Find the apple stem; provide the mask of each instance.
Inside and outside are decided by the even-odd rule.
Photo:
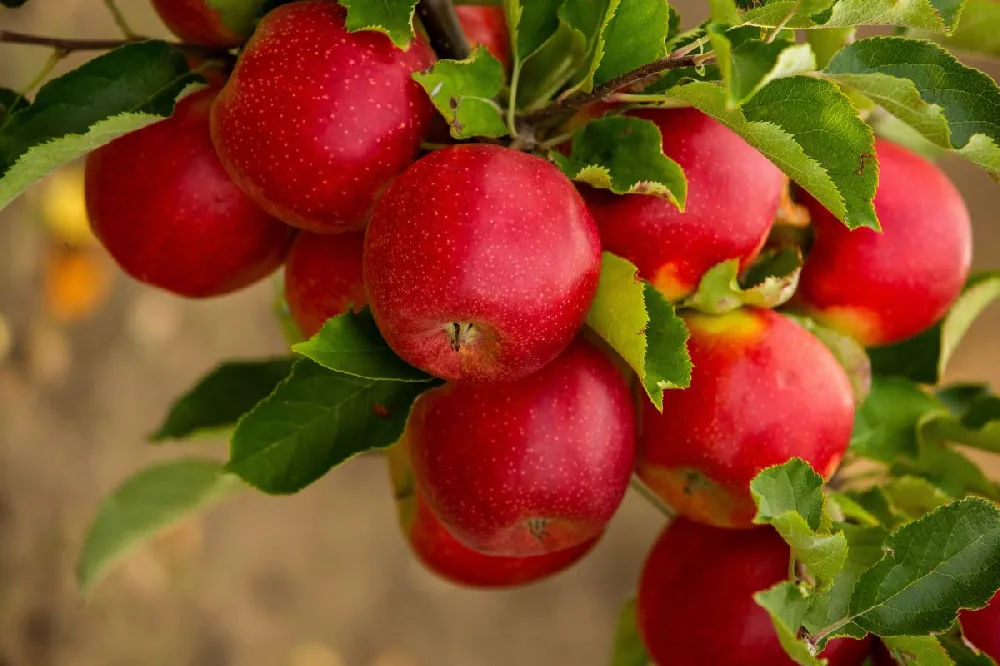
[[[133,38],[121,39],[78,39],[60,38],[22,33],[0,29],[0,43],[41,46],[50,47],[61,53],[65,54],[77,51],[96,50],[111,50],[129,44],[149,40],[150,38],[138,36]],[[200,45],[171,42],[170,45],[176,49],[187,54],[207,59],[225,59],[231,57],[227,50],[208,47]]]
[[[634,490],[656,508],[665,516],[669,519],[673,519],[677,515],[673,508],[666,503],[647,486],[641,480],[638,476],[633,475],[630,481],[630,487]]]
[[[416,10],[427,33],[430,44],[439,58],[454,59],[464,59],[469,57],[471,50],[451,0],[419,0]]]
[[[522,116],[519,124],[533,126],[560,114],[576,110],[593,102],[604,100],[623,88],[663,72],[675,69],[700,66],[711,63],[715,57],[713,53],[677,56],[673,55],[646,65],[621,75],[597,87],[590,93],[577,92],[557,101],[550,105]]]

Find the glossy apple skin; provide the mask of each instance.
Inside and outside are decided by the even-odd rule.
[[[661,129],[663,152],[682,167],[688,180],[688,193],[685,211],[681,213],[669,200],[649,195],[635,194],[619,196],[604,190],[586,188],[587,203],[599,227],[604,249],[627,259],[638,267],[640,276],[652,283],[669,299],[676,300],[690,295],[697,287],[704,273],[716,264],[737,257],[744,267],[755,258],[767,237],[778,209],[786,179],[778,168],[731,130],[698,110],[688,108],[639,111],[627,115],[653,121]]]
[[[306,339],[318,333],[328,319],[351,310],[358,312],[368,303],[362,277],[362,256],[364,232],[349,232],[341,234],[317,234],[303,231],[297,234],[289,252],[285,267],[284,291],[292,319]]]
[[[184,42],[220,48],[229,48],[237,46],[246,41],[246,37],[235,32],[225,26],[218,12],[207,5],[207,0],[152,0],[154,9],[168,29]]]
[[[88,214],[93,232],[123,270],[137,280],[189,298],[202,298],[222,295],[246,287],[273,272],[283,261],[295,230],[269,216],[240,190],[223,169],[211,145],[208,122],[209,112],[216,91],[207,88],[180,101],[172,117],[119,138],[91,153],[86,161],[85,195]]]
[[[493,145],[459,145],[434,152],[418,161],[394,181],[375,209],[365,240],[364,276],[373,315],[388,344],[406,361],[436,376],[450,380],[513,381],[530,374],[555,358],[574,338],[595,295],[600,269],[600,244],[597,230],[573,184],[554,165],[528,154]]]
[[[461,5],[455,7],[456,14],[471,46],[482,45],[509,70],[510,64],[510,38],[503,8],[498,6]]]
[[[768,613],[755,603],[753,595],[788,578],[790,548],[771,527],[736,531],[715,528],[676,518],[661,534],[647,558],[640,579],[637,601],[637,622],[640,634],[655,663],[674,666],[790,666],[794,664],[781,647]],[[870,650],[870,640],[837,639],[831,642],[821,656],[828,660],[828,666],[861,666]]]
[[[600,535],[620,504],[628,487],[635,457],[634,408],[629,389],[613,362],[581,337],[558,358],[533,375],[520,381],[487,385],[453,382],[423,394],[416,402],[407,425],[417,485],[425,491],[429,505],[451,533],[465,546],[486,554],[520,557],[541,555],[576,546]]]
[[[963,610],[960,614],[960,621],[966,639],[983,652],[995,660],[1000,660],[1000,594],[996,594],[985,608],[973,611]]]
[[[879,186],[873,203],[883,229],[881,234],[865,227],[851,231],[814,200],[808,203],[816,234],[814,243],[803,270],[795,302],[817,320],[870,346],[894,343],[918,334],[942,318],[959,295],[969,273],[972,247],[970,216],[960,193],[938,167],[911,151],[878,138],[876,148],[880,166]]]
[[[347,32],[344,22],[345,10],[336,3],[323,0],[308,0],[280,6],[265,16],[242,53],[234,71],[218,99],[212,112],[212,135],[221,160],[236,182],[257,202],[276,217],[302,229],[327,233],[364,228],[374,200],[390,180],[412,162],[435,112],[425,92],[411,77],[413,72],[430,67],[434,56],[426,43],[417,38],[406,52],[395,47],[386,35],[371,31]]]
[[[793,457],[801,457],[826,479],[833,474],[847,448],[855,419],[850,380],[833,355],[816,337],[787,318],[772,311],[747,309],[720,316],[689,314],[684,317],[691,334],[688,345],[694,368],[689,389],[665,392],[662,414],[643,396],[637,472],[644,482],[682,515],[693,520],[721,527],[750,528],[755,509],[749,489],[749,482],[766,467],[783,464]]]
[[[599,536],[571,548],[533,557],[510,557],[485,555],[468,548],[451,535],[430,508],[422,491],[415,485],[405,435],[403,440],[388,450],[387,455],[395,496],[400,526],[415,556],[432,573],[443,579],[460,586],[485,589],[499,589],[516,587],[536,582],[552,576],[572,566],[593,549]]]

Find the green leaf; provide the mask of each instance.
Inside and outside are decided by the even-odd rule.
[[[854,40],[856,32],[854,25],[846,27],[810,30],[806,35],[807,43],[811,45],[819,68],[824,68],[829,62],[835,53]]]
[[[813,655],[804,642],[798,639],[798,631],[804,620],[810,601],[798,586],[786,580],[765,591],[759,592],[754,595],[755,602],[769,613],[781,645],[792,660],[801,666],[822,666],[823,662]]]
[[[227,473],[218,462],[196,459],[186,459],[167,462],[142,470],[127,480],[102,502],[95,519],[88,531],[77,566],[76,573],[78,584],[87,593],[124,555],[181,519],[232,493],[243,486],[238,479]]]
[[[271,494],[287,494],[297,492],[321,477],[332,468],[363,452],[391,446],[401,435],[412,404],[418,395],[434,385],[430,383],[382,381],[335,373],[307,359],[295,362],[290,376],[239,422],[231,441],[228,469],[258,489]]]
[[[726,91],[726,104],[729,109],[736,108],[748,100],[768,83],[774,80],[816,69],[816,60],[810,44],[799,44],[781,39],[768,43],[760,38],[760,30],[756,28],[739,28],[726,32],[723,27],[710,25],[708,31]]]
[[[189,69],[185,57],[165,42],[149,41],[126,45],[90,61],[78,68],[49,82],[40,89],[31,105],[7,117],[0,125],[0,209],[6,206],[28,186],[49,172],[129,132],[134,131],[171,115],[176,100],[187,87],[199,80]]]
[[[939,641],[957,666],[997,666],[996,662],[986,654],[981,652],[964,641],[960,631],[956,628],[939,636]]]
[[[837,520],[854,521],[862,527],[873,527],[881,524],[879,517],[865,507],[862,503],[847,493],[834,491],[829,491],[827,495],[828,502],[831,507],[831,513],[843,516]]]
[[[995,174],[1000,174],[1000,88],[987,74],[964,65],[943,48],[930,42],[899,37],[874,37],[849,44],[835,55],[824,70],[824,75],[840,84],[854,88],[912,127],[935,145],[951,149]]]
[[[556,31],[559,21],[557,14],[563,0],[531,0],[522,3],[518,0],[507,0],[504,4],[507,11],[507,23],[512,36],[512,44],[517,58],[523,60],[540,48],[552,35]]]
[[[0,88],[0,128],[4,125],[11,114],[28,107],[29,103],[22,94],[10,89],[4,88]]]
[[[918,664],[922,666],[954,666],[954,663],[937,638],[933,636],[890,636],[882,638],[882,641],[898,663],[907,664]]]
[[[290,357],[262,360],[225,362],[204,377],[191,389],[176,401],[164,422],[150,437],[151,442],[187,439],[198,436],[215,434],[234,427],[239,419],[273,391],[277,385],[289,375],[294,361]]]
[[[942,321],[915,337],[894,345],[869,349],[873,370],[877,374],[907,377],[921,383],[936,384],[940,381],[953,354],[969,329],[982,312],[1000,297],[1000,274],[989,274],[974,275],[968,282],[963,293]]]
[[[636,599],[631,599],[624,604],[620,614],[612,652],[611,666],[648,666],[652,661],[647,652],[640,636],[636,623]]]
[[[688,102],[703,112],[714,117],[741,136],[851,228],[864,227],[879,228],[872,202],[878,179],[877,163],[874,158],[874,138],[871,128],[862,122],[848,98],[832,83],[802,76],[774,80],[764,87],[741,109],[726,109],[724,88],[710,83],[694,82],[673,89],[667,93],[671,97]]]
[[[668,199],[683,210],[687,192],[687,182],[679,165],[663,154],[661,133],[654,122],[643,119],[619,116],[612,116],[591,121],[574,135],[570,157],[554,151],[549,156],[569,178],[601,188],[609,189],[617,194],[636,193],[660,196]]]
[[[585,321],[600,337],[612,346],[637,373],[650,399],[657,408],[662,409],[663,389],[685,388],[690,384],[691,362],[686,344],[689,333],[682,319],[676,315],[673,307],[654,287],[637,278],[637,268],[626,260],[605,251],[602,260],[602,270],[597,294]]]
[[[732,259],[718,264],[707,271],[700,281],[697,291],[684,302],[684,306],[694,308],[710,314],[722,314],[744,306],[773,309],[787,302],[793,295],[797,287],[802,264],[801,254],[795,249],[786,249],[764,257],[763,264],[759,265],[745,289],[739,281],[740,259]]]
[[[980,466],[936,436],[931,432],[936,422],[946,416],[941,412],[930,412],[923,417],[917,427],[919,451],[919,457],[914,465],[909,461],[896,462],[899,469],[892,469],[895,474],[908,473],[917,474],[933,483],[951,496],[960,497],[969,494],[981,495],[1000,502],[1000,486],[987,477]]]
[[[994,0],[967,0],[957,28],[950,36],[931,33],[924,31],[911,31],[911,36],[935,39],[947,48],[995,56],[1000,56],[1000,32],[995,27],[1000,24],[1000,4]]]
[[[942,32],[949,32],[953,30],[959,18],[964,0],[765,0],[753,3],[753,8],[741,15],[742,23],[764,27],[774,27],[780,25],[795,29],[825,27],[847,27],[859,25],[891,25],[907,27],[917,27]]]
[[[386,34],[399,48],[406,48],[413,36],[413,17],[417,0],[379,0],[375,2],[368,0],[338,0],[347,10],[346,26],[349,31],[372,30]]]
[[[856,414],[855,425],[849,452],[859,456],[889,464],[899,458],[917,459],[919,454],[918,427],[925,415],[943,411],[943,405],[932,395],[917,385],[904,379],[880,377],[873,378],[871,394]]]
[[[898,513],[912,521],[948,503],[954,499],[924,478],[909,476],[904,476],[891,479],[885,487],[884,491],[886,496]]]
[[[247,36],[251,35],[254,29],[257,18],[263,8],[265,0],[207,0],[207,5],[218,13],[223,25],[236,34]]]
[[[359,313],[348,312],[332,318],[326,322],[323,328],[311,339],[293,346],[292,350],[333,371],[362,378],[391,381],[425,382],[433,380],[431,376],[409,365],[395,354],[381,336],[368,308]]]
[[[980,608],[986,605],[1000,586],[1000,510],[991,502],[977,498],[967,498],[944,506],[897,530],[886,540],[884,557],[860,576],[853,592],[848,615],[840,620],[841,624],[853,623],[862,629],[880,636],[909,636],[947,630],[955,621],[959,608]],[[830,634],[838,635],[839,627]]]
[[[844,534],[832,534],[823,491],[823,480],[804,460],[794,458],[783,465],[768,468],[759,473],[749,486],[758,509],[753,523],[773,526],[790,546],[796,560],[806,566],[816,579],[818,589],[828,588],[844,565],[847,554],[847,542]]]
[[[516,107],[532,110],[539,108],[545,104],[586,65],[589,45],[587,36],[568,22],[566,14],[562,10],[557,13],[556,29],[541,46],[521,61],[515,61],[513,80],[517,85]],[[534,6],[532,2],[525,7]]]
[[[663,58],[667,55],[666,44],[670,28],[671,10],[669,4],[663,0],[626,0],[627,7],[619,7],[602,32],[602,56],[594,76],[594,83],[600,85],[637,68]]]
[[[483,47],[477,47],[469,58],[464,60],[439,60],[429,71],[414,73],[413,78],[423,86],[435,106],[451,127],[452,138],[465,139],[478,136],[495,138],[507,135],[507,128],[502,110],[496,100],[504,84],[505,76],[503,65]]]

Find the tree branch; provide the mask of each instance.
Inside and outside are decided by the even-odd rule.
[[[618,90],[668,70],[690,67],[695,67],[707,64],[714,60],[714,54],[700,54],[698,55],[672,56],[643,66],[613,79],[597,87],[590,93],[578,92],[536,111],[528,113],[519,118],[519,124],[535,125],[562,113],[575,110],[594,102],[608,98]]]
[[[463,59],[468,57],[470,53],[470,47],[453,6],[451,0],[419,0],[416,10],[428,35],[431,46],[440,58],[453,59]]]
[[[131,39],[74,39],[43,36],[10,31],[0,30],[0,43],[42,46],[52,48],[64,54],[77,51],[98,50],[110,50],[128,44],[143,41],[149,38],[138,37]],[[186,54],[206,59],[226,59],[230,55],[228,51],[199,45],[179,43],[169,43],[176,49]]]

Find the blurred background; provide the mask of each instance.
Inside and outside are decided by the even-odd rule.
[[[269,282],[231,297],[207,302],[184,301],[130,282],[111,265],[87,234],[79,164],[54,174],[0,213],[0,666],[553,666],[606,666],[620,605],[632,592],[642,561],[663,520],[643,500],[630,496],[603,542],[581,565],[549,582],[513,592],[478,592],[454,588],[428,575],[414,562],[398,529],[384,462],[378,456],[354,460],[294,497],[272,498],[250,492],[238,495],[199,520],[187,522],[128,559],[85,602],[72,580],[76,556],[99,499],[141,465],[186,454],[225,457],[224,441],[154,447],[143,443],[174,398],[223,358],[270,356],[284,351],[283,337],[270,309],[275,287]],[[68,37],[114,37],[119,33],[99,0],[35,0],[19,10],[0,9],[0,28]],[[944,164],[970,203],[976,232],[975,268],[1000,268],[1000,187],[980,171],[956,160]],[[1000,380],[1000,308],[994,308],[976,324],[953,362],[951,379]],[[0,85],[19,90],[35,77],[49,54],[43,48],[0,45]],[[143,35],[166,36],[146,0],[119,3],[133,27]],[[707,2],[673,1],[689,26],[703,19]],[[77,66],[85,56],[73,55],[55,73]],[[1000,66],[971,61],[997,77]]]

